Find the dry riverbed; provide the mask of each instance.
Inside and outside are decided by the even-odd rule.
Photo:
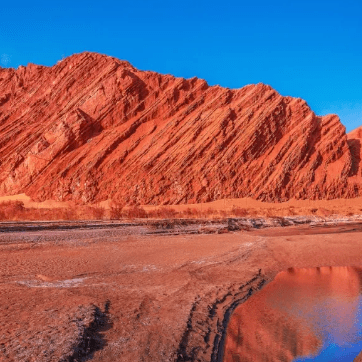
[[[362,224],[357,222],[339,224],[340,220],[316,220],[290,222],[288,227],[269,227],[275,225],[285,225],[285,220],[247,221],[239,219],[183,223],[169,221],[141,223],[21,223],[1,223],[0,228],[0,361],[152,361],[220,361],[224,333],[228,318],[234,307],[268,282],[280,271],[290,267],[303,267],[361,265],[362,237]]]

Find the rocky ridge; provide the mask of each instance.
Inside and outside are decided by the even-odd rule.
[[[95,53],[86,52],[66,58],[52,67],[37,66],[33,64],[15,69],[0,69],[0,195],[26,193],[36,200],[72,200],[83,203],[96,202],[108,199],[121,200],[128,204],[171,204],[205,202],[225,198],[251,197],[265,201],[281,202],[293,198],[299,199],[346,198],[361,196],[361,129],[346,135],[345,128],[336,115],[319,117],[313,113],[305,101],[297,98],[284,97],[265,84],[248,85],[239,89],[230,89],[208,85],[205,81],[197,78],[185,79],[136,69],[127,62]]]

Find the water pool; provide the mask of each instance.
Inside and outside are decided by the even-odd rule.
[[[352,362],[362,349],[362,268],[356,267],[323,267],[306,269],[292,269],[279,273],[274,280],[242,304],[236,308],[229,320],[225,342],[223,362],[251,361],[255,362],[292,361],[298,362],[307,361],[325,362],[329,361]]]

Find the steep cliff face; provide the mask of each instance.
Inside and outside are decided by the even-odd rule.
[[[362,127],[360,127],[347,134],[349,148],[350,148],[352,159],[352,166],[350,174],[351,177],[350,180],[351,183],[359,183],[358,181],[362,175],[362,167],[361,163],[362,155],[362,149],[361,145],[362,139]]]
[[[52,67],[30,65],[16,69],[0,69],[0,195],[26,193],[36,200],[54,199],[93,202],[110,198],[122,200],[128,203],[155,204],[203,202],[224,198],[251,197],[267,201],[284,201],[290,198],[323,198],[354,197],[361,194],[358,142],[348,139],[344,127],[335,115],[317,117],[303,100],[282,96],[270,87],[262,84],[250,85],[234,90],[210,85],[198,78],[186,79],[136,69],[126,62],[94,53],[82,53],[67,58]]]

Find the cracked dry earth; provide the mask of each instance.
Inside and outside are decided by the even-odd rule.
[[[0,361],[72,362],[77,361],[222,361],[222,345],[228,318],[235,307],[281,271],[289,267],[306,267],[348,265],[361,265],[362,233],[355,226],[341,225],[327,228],[304,226],[279,227],[267,229],[203,235],[148,235],[133,229],[131,234],[120,228],[90,230],[86,228],[78,230],[12,231],[0,233]]]

